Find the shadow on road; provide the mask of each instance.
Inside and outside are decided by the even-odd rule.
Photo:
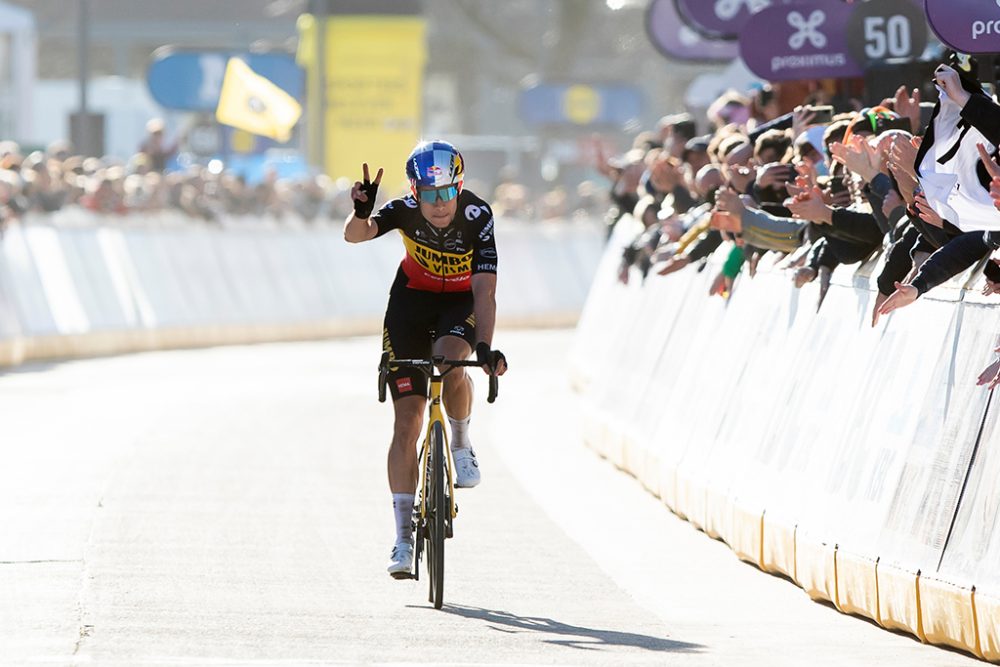
[[[507,633],[532,632],[549,634],[554,636],[542,640],[547,643],[585,650],[594,650],[610,646],[634,647],[659,652],[697,652],[703,645],[660,638],[641,634],[584,627],[562,623],[552,619],[543,617],[519,616],[508,612],[467,606],[446,604],[441,611],[462,617],[481,620],[494,624],[493,629]]]

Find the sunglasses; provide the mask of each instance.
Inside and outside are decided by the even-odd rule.
[[[423,189],[418,189],[418,196],[422,202],[433,204],[439,201],[446,202],[455,198],[458,194],[458,187],[454,185],[439,188]]]

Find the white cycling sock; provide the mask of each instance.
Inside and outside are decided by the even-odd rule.
[[[462,420],[457,420],[449,417],[449,421],[451,425],[451,436],[450,446],[452,450],[455,450],[469,447],[470,445],[468,438],[468,427],[471,417],[471,415]]]
[[[397,543],[404,541],[412,542],[412,516],[415,498],[415,494],[397,493],[392,494],[396,526],[396,539]]]

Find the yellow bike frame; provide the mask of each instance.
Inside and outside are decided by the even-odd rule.
[[[457,515],[454,499],[454,492],[452,470],[454,466],[442,409],[442,396],[443,378],[437,377],[430,380],[429,418],[422,449],[424,454],[421,461],[422,479],[422,488],[420,510],[421,519],[426,519],[426,502],[429,488],[428,469],[427,463],[429,456],[431,434],[435,423],[441,424],[444,441],[444,449],[447,453],[448,465],[446,469],[449,493],[450,515],[453,520]]]

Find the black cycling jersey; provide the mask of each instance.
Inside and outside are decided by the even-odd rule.
[[[435,227],[422,216],[417,199],[411,194],[388,202],[370,219],[377,225],[377,238],[395,228],[400,232],[406,251],[392,288],[393,292],[403,287],[430,292],[462,292],[471,290],[471,276],[477,273],[496,273],[498,260],[494,235],[494,220],[491,208],[486,202],[471,192],[464,190],[459,194],[456,214],[449,226],[442,229]]]

